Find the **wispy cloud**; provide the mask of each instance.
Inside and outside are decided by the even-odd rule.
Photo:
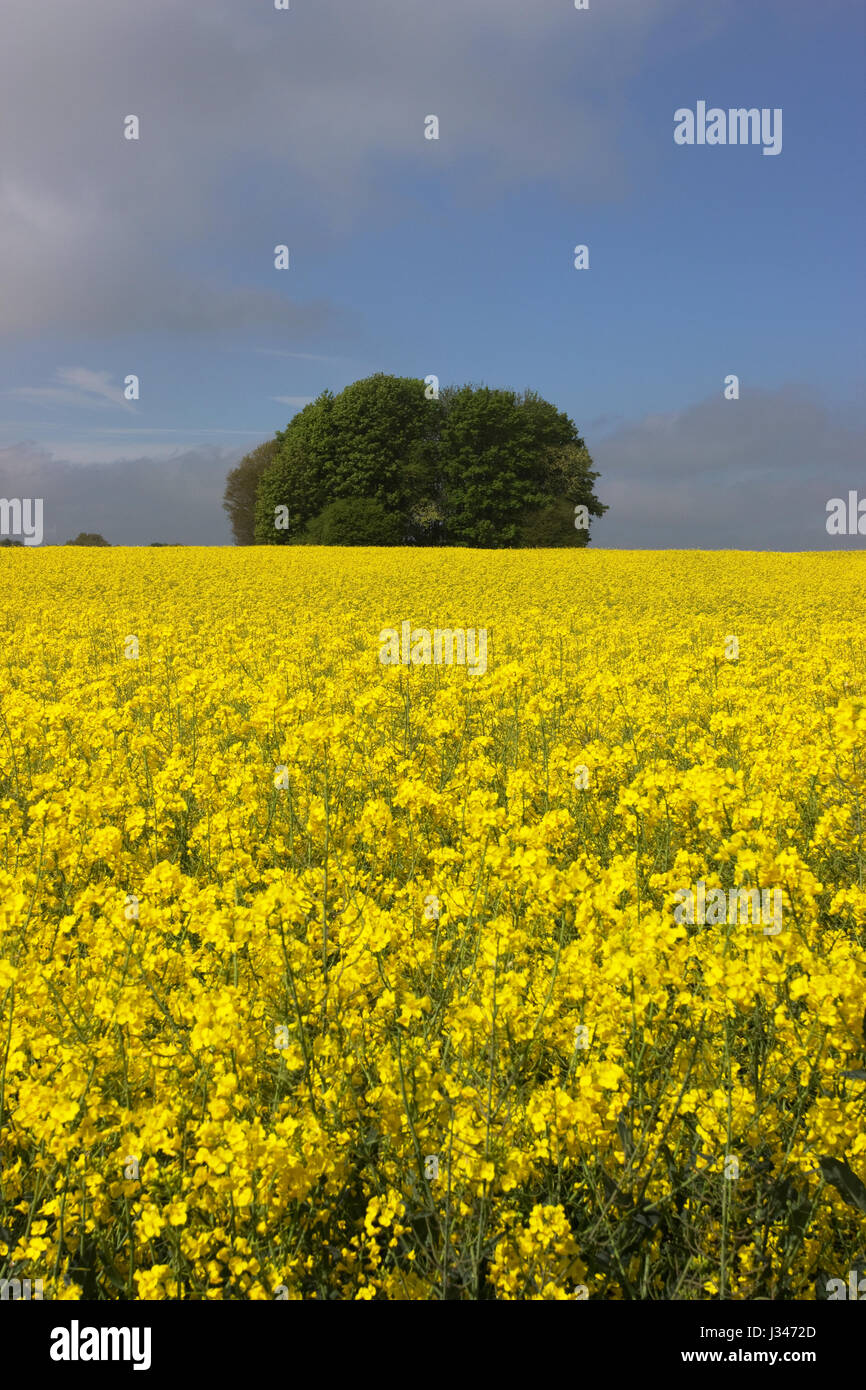
[[[333,362],[353,360],[342,356],[317,354],[301,352],[294,352],[277,349],[258,348],[252,350],[260,354],[306,360],[325,362]]]
[[[132,414],[136,413],[134,405],[125,398],[123,385],[113,385],[108,371],[94,371],[85,367],[57,368],[56,375],[60,385],[40,387],[21,386],[10,388],[6,394],[37,404],[49,406],[69,406],[100,409],[118,407]]]
[[[276,402],[296,407],[301,407],[313,401],[316,397],[296,395],[298,396],[288,395],[290,396],[274,396],[270,398]]]

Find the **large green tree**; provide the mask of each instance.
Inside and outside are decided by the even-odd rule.
[[[235,543],[239,545],[251,545],[256,541],[254,532],[256,493],[261,476],[273,459],[278,447],[278,440],[272,439],[266,441],[246,455],[234,469],[229,472],[224,493],[223,506],[229,517]]]
[[[277,437],[277,451],[258,488],[255,518],[255,539],[261,543],[284,543],[301,539],[308,525],[325,507],[338,500],[372,499],[398,520],[401,534],[406,532],[413,507],[430,489],[434,465],[439,402],[427,399],[424,384],[420,379],[391,377],[380,373],[354,383],[336,396],[327,391],[297,414]],[[280,507],[288,509],[288,525],[278,511]]]
[[[441,502],[448,544],[496,548],[531,545],[582,546],[589,542],[589,528],[575,528],[575,505],[585,506],[589,516],[601,516],[606,509],[593,494],[594,473],[586,446],[570,418],[533,391],[517,392],[468,385],[444,397],[444,419],[439,441]]]
[[[274,458],[260,479],[255,506],[255,541],[266,544],[283,543],[301,538],[308,522],[335,498],[332,481],[335,466],[336,444],[331,421],[334,401],[333,393],[326,390],[294,416],[284,431],[276,433]],[[287,512],[287,520],[276,515],[281,508]]]
[[[327,391],[297,414],[275,439],[272,459],[261,475],[256,495],[254,535],[258,543],[338,542],[330,537],[345,536],[353,514],[368,518],[365,535],[374,527],[406,544],[440,544],[496,548],[532,545],[581,546],[589,541],[589,528],[575,528],[575,506],[585,507],[587,519],[606,511],[593,494],[594,473],[586,447],[571,419],[533,391],[494,390],[485,386],[444,387],[433,400],[421,379],[392,377],[380,373],[352,384],[336,396]],[[338,502],[346,503],[337,526],[334,512],[324,512]],[[394,528],[380,528],[383,515],[393,520]]]

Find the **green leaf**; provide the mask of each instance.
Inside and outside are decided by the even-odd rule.
[[[866,1186],[845,1161],[827,1157],[821,1157],[819,1163],[824,1179],[835,1187],[849,1204],[866,1214]]]
[[[634,1145],[627,1117],[627,1110],[624,1110],[617,1119],[616,1125],[617,1131],[623,1146],[623,1150],[627,1161],[630,1160],[634,1151]]]

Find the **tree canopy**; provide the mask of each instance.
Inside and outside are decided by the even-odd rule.
[[[337,395],[326,391],[300,411],[272,443],[272,452],[256,483],[253,536],[261,544],[434,544],[494,548],[525,546],[583,546],[589,542],[588,518],[607,511],[593,494],[594,470],[586,447],[571,419],[533,391],[519,393],[480,386],[445,387],[434,398],[422,380],[377,374],[354,383]],[[577,526],[579,509],[583,509],[583,526]],[[351,539],[362,534],[377,539]]]

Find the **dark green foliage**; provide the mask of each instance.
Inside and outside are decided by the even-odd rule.
[[[383,546],[399,544],[402,539],[400,520],[374,498],[344,498],[333,502],[309,523],[304,537],[310,544],[347,546],[352,545]]]
[[[580,546],[587,544],[588,531],[577,530],[574,525],[574,508],[567,500],[559,499],[553,503],[529,514],[519,529],[519,543],[522,547],[537,548],[556,548]]]
[[[438,401],[426,400],[424,383],[418,379],[390,377],[380,373],[351,385],[334,398],[331,418],[335,441],[334,470],[329,483],[335,497],[373,497],[404,524],[412,507],[433,486],[434,448],[441,411]]]
[[[66,545],[93,546],[108,546],[110,543],[106,541],[102,535],[97,533],[80,533],[74,540],[70,540]]]
[[[0,542],[0,546],[23,546],[23,541],[5,536]]]
[[[297,414],[275,440],[273,457],[261,475],[256,496],[254,533],[256,542],[274,544],[308,542],[314,534],[322,544],[392,544],[393,540],[358,540],[359,502],[377,502],[396,527],[397,543],[495,548],[525,546],[581,546],[588,543],[589,531],[574,529],[574,505],[584,505],[591,516],[601,516],[605,510],[593,494],[594,473],[586,447],[570,418],[532,391],[518,393],[479,386],[444,387],[436,400],[429,400],[422,380],[377,374],[349,386],[337,396],[327,391]],[[386,535],[370,512],[365,534]],[[351,501],[351,509],[331,515],[329,508],[339,500]],[[328,510],[327,531],[321,517]]]
[[[590,459],[572,421],[532,391],[520,395],[512,391],[466,386],[449,396],[440,438],[441,478],[449,544],[500,547],[547,543],[523,537],[523,529],[536,519],[534,534],[555,533],[555,545],[582,543],[573,525],[573,503],[581,501],[599,516],[603,510],[592,496]],[[564,502],[571,503],[571,537],[566,543],[562,506],[552,514],[549,510]]]

